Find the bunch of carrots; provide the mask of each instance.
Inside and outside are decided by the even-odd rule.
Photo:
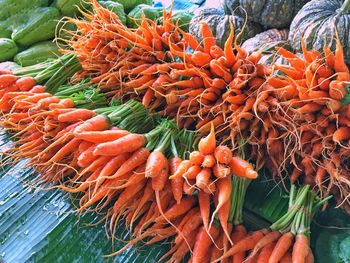
[[[262,50],[249,54],[236,43],[233,26],[223,49],[216,44],[215,38],[207,24],[201,23],[201,41],[197,40],[194,36],[181,30],[171,19],[172,11],[164,10],[162,23],[158,24],[145,18],[137,29],[130,29],[121,24],[116,15],[101,7],[96,1],[92,1],[94,14],[84,13],[85,20],[73,19],[68,20],[77,26],[78,32],[71,32],[71,39],[66,40],[69,48],[66,52],[76,54],[84,66],[79,75],[91,77],[93,82],[97,82],[107,94],[117,97],[128,97],[140,100],[146,107],[166,116],[176,119],[178,126],[193,129],[203,134],[208,133],[213,122],[221,143],[225,143],[233,149],[242,149],[251,162],[255,163],[257,171],[266,166],[274,177],[289,178],[293,184],[297,179],[302,183],[318,186],[321,195],[334,194],[340,206],[346,209],[349,205],[349,172],[347,160],[350,131],[348,127],[349,112],[348,100],[349,70],[345,63],[341,44],[338,42],[335,52],[326,47],[323,54],[316,51],[303,49],[303,59],[282,48],[278,48],[277,52],[288,61],[288,65],[272,65],[272,67],[259,63],[262,54]],[[113,56],[113,61],[104,62],[106,55]],[[245,141],[245,147],[240,147],[240,141]],[[102,60],[90,59],[96,56]],[[84,45],[91,42],[97,45]]]

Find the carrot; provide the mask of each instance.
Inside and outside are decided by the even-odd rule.
[[[280,263],[292,263],[292,255],[288,252],[281,258]]]
[[[168,218],[166,219],[171,220],[188,212],[196,203],[196,198],[189,196],[190,197],[183,198],[179,204],[175,204],[171,207],[164,213],[165,217],[164,219],[163,215],[161,215],[155,219],[155,222],[164,222],[165,218]]]
[[[184,178],[188,180],[195,179],[196,179],[197,176],[201,170],[200,166],[196,165],[192,165],[194,166],[189,167],[187,171],[182,175],[183,177]]]
[[[17,81],[18,77],[14,75],[10,74],[2,74],[4,75],[0,75],[0,89],[6,88],[13,84]]]
[[[209,181],[211,174],[211,170],[208,168],[204,168],[197,174],[196,179],[196,186],[204,191],[207,190],[209,190]]]
[[[292,244],[294,237],[292,233],[291,232],[287,232],[280,237],[277,242],[276,245],[273,250],[269,260],[268,263],[278,263],[285,254],[288,251]]]
[[[260,253],[257,259],[257,263],[268,263],[270,257],[272,253],[274,247],[276,243],[274,242],[268,244],[262,248]]]
[[[336,40],[336,47],[334,55],[334,68],[336,72],[345,72],[349,73],[349,70],[347,66],[344,58],[345,58],[342,45],[338,37]]]
[[[345,82],[340,81],[336,80],[334,80],[330,82],[329,87],[329,93],[330,97],[336,100],[340,100],[343,99],[347,92],[347,90]]]
[[[129,131],[123,130],[107,130],[103,131],[88,131],[80,132],[76,134],[76,138],[78,138],[88,142],[96,143],[100,143],[112,141],[116,140],[127,135]]]
[[[108,129],[110,125],[109,126],[109,121],[106,116],[102,115],[98,115],[94,117],[85,121],[74,129],[74,134],[77,135],[82,132],[97,131],[102,131]]]
[[[251,164],[250,164],[246,161],[238,157],[233,157],[230,164],[231,172],[235,175],[241,177],[250,178],[248,179],[253,179],[257,178],[258,175],[256,171],[254,171],[254,170]]]
[[[204,154],[198,151],[194,151],[190,153],[189,160],[191,164],[192,165],[196,165],[200,166],[202,163],[204,159]]]
[[[231,231],[229,229],[228,220],[231,206],[231,202],[230,197],[222,206],[218,211],[218,216],[220,224],[222,228],[227,239],[230,243],[232,245],[233,243],[230,237],[230,233]]]
[[[132,154],[120,167],[112,176],[106,177],[106,179],[115,179],[122,176],[131,171],[137,167],[145,163],[147,160],[150,154],[149,150],[146,148],[139,148],[139,149],[132,153]]]
[[[93,156],[93,151],[94,151],[96,146],[95,145],[91,145],[91,146],[80,154],[78,158],[78,165],[81,167],[87,167],[95,158],[94,154]]]
[[[201,214],[198,212],[193,214],[187,221],[183,226],[183,227],[181,230],[182,235],[177,235],[177,236],[174,241],[176,245],[177,244],[180,244],[186,237],[200,226],[202,222]]]
[[[213,222],[215,216],[218,212],[225,204],[227,202],[228,202],[231,196],[232,188],[232,181],[230,176],[226,176],[228,177],[218,179],[217,183],[218,191],[217,196],[217,200],[218,200],[216,208],[213,213],[211,219],[209,226],[211,226]]]
[[[215,159],[220,163],[223,164],[229,164],[231,161],[233,156],[232,155],[232,151],[226,146],[217,146],[214,152]]]
[[[267,234],[257,243],[252,252],[250,255],[254,255],[258,252],[263,248],[268,245],[274,242],[281,237],[281,233],[278,231],[272,231]]]
[[[216,141],[214,127],[213,123],[211,123],[211,126],[210,133],[205,137],[200,140],[198,146],[199,151],[204,154],[210,154],[214,152],[216,147]]]
[[[51,104],[60,102],[60,99],[58,97],[54,96],[45,98],[39,100],[37,104],[38,104],[38,108],[43,109],[44,109],[48,108]]]
[[[224,259],[234,255],[240,252],[244,252],[248,250],[253,249],[257,242],[264,237],[266,230],[267,229],[262,229],[264,230],[260,230],[253,232],[247,236],[237,243],[233,245],[233,247],[226,252],[223,256],[215,261],[216,262],[218,262]]]
[[[209,65],[210,61],[212,60],[211,56],[207,53],[200,51],[194,51],[191,57],[191,59],[194,65],[199,67],[203,67]]]
[[[210,168],[214,167],[214,166],[216,162],[216,161],[213,155],[211,154],[207,155],[206,156],[205,154],[204,159],[201,165],[205,168]]]
[[[314,263],[314,258],[311,248],[309,248],[309,252],[306,258],[305,259],[305,263]]]
[[[102,143],[98,144],[95,150],[94,151],[94,155],[116,155],[128,152],[133,152],[140,148],[141,147],[147,143],[146,139],[144,135],[138,134],[127,134],[127,135],[114,141]]]
[[[182,178],[183,174],[187,171],[190,166],[190,161],[188,160],[183,160],[178,166],[178,167],[174,174],[169,177],[169,179]]]
[[[232,234],[231,235],[231,239],[234,244],[238,243],[239,242],[247,236],[247,233],[245,227],[242,225],[236,225]],[[245,251],[241,251],[243,252],[236,253],[233,257],[232,263],[241,263],[244,261],[245,255]]]
[[[223,240],[224,234],[221,230],[219,236],[215,239],[209,250],[210,262],[212,262],[218,258],[223,254],[223,244],[224,238]]]
[[[230,32],[229,36],[225,42],[224,47],[224,51],[226,62],[226,66],[230,68],[231,67],[233,66],[236,61],[236,59],[232,46],[234,38],[234,28],[232,23],[230,21]]]
[[[339,128],[333,133],[333,137],[332,138],[334,142],[339,143],[344,140],[350,139],[350,127],[344,126]]]
[[[178,204],[179,204],[182,198],[182,192],[184,181],[182,177],[178,177],[180,178],[175,178],[171,180],[171,187],[174,198]],[[179,157],[174,157],[169,161],[170,171],[171,174],[174,174],[177,169],[182,161]]]
[[[231,171],[230,172],[230,168],[225,166],[225,165],[217,163],[218,164],[214,165],[213,170],[213,174],[218,178],[224,178],[229,176]]]
[[[209,224],[210,206],[210,195],[202,191],[199,191],[198,194],[198,199],[199,203],[200,213],[203,223],[205,230],[209,231]]]
[[[209,229],[208,233],[203,226],[198,232],[195,243],[193,251],[192,260],[193,263],[200,263],[204,262],[208,255],[209,249],[212,243],[212,240],[214,240],[218,237],[219,233],[219,231],[217,227],[213,226]]]
[[[159,176],[164,168],[168,163],[166,158],[162,152],[160,151],[158,151],[154,150],[156,151],[151,152],[147,160],[146,167],[146,171],[145,176],[146,178],[150,177],[151,178],[155,178]]]
[[[295,263],[300,263],[305,262],[305,260],[307,256],[309,253],[310,248],[309,246],[309,242],[307,236],[303,234],[299,234],[297,235],[296,236],[295,243],[294,243],[292,255],[292,262]]]
[[[203,22],[201,24],[201,35],[203,39],[203,47],[204,51],[208,54],[210,53],[210,48],[216,44],[215,42],[216,42],[212,32],[211,29],[207,23]]]
[[[195,186],[194,188],[195,181],[192,179],[185,179],[183,187],[183,193],[187,195],[193,195],[193,194],[195,190]]]
[[[75,151],[78,146],[80,142],[80,140],[75,138],[71,140],[56,152],[55,155],[51,157],[51,158],[47,163],[53,162],[57,162],[59,161],[66,156],[71,153]]]
[[[95,116],[96,113],[93,111],[85,109],[76,109],[69,112],[58,115],[58,120],[61,122],[76,122],[82,120],[84,120],[83,121],[91,118]]]

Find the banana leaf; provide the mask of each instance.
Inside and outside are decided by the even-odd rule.
[[[39,177],[31,167],[26,167],[27,159],[16,163],[1,166],[0,175],[0,262],[124,262],[156,262],[169,248],[169,244],[166,243],[143,247],[142,243],[132,247],[120,255],[112,258],[107,258],[103,256],[110,253],[125,245],[125,241],[130,239],[129,232],[122,223],[117,229],[114,244],[106,236],[104,224],[90,225],[101,219],[103,215],[88,213],[81,215],[77,213],[73,196],[58,190],[43,190],[35,187],[35,182]],[[349,250],[350,246],[350,217],[337,209],[333,209],[325,213],[321,213],[312,229],[312,243],[317,263],[332,262],[346,263],[350,262]],[[267,176],[261,174],[261,179],[252,183],[248,189],[246,200],[244,217],[246,223],[250,229],[265,227],[278,218],[286,211],[288,204],[288,196],[283,186],[276,186],[275,182],[269,181]],[[0,153],[10,142],[8,134],[0,130]],[[2,156],[2,162],[9,159]],[[335,226],[341,227],[339,231]]]

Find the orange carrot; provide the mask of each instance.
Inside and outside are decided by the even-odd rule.
[[[204,191],[207,189],[209,189],[209,181],[211,174],[211,170],[208,168],[204,168],[197,174],[196,179],[196,186]]]
[[[188,212],[196,203],[196,198],[192,196],[188,196],[190,197],[183,198],[179,204],[175,204],[171,207],[164,213],[165,217],[169,220],[171,220]],[[161,215],[155,219],[155,222],[164,222],[165,220],[165,218]]]
[[[2,74],[4,75],[0,75],[0,89],[6,88],[13,84],[17,81],[18,77],[14,75],[10,74]]]
[[[336,40],[336,47],[334,59],[334,68],[336,72],[345,72],[349,73],[349,69],[346,64],[342,44],[338,37]]]
[[[169,179],[180,178],[182,178],[183,174],[187,171],[190,166],[190,161],[188,160],[183,160],[178,166],[178,167],[174,174],[169,177]]]
[[[193,251],[192,260],[193,263],[200,263],[205,262],[205,258],[207,258],[210,246],[211,246],[212,242],[212,240],[214,240],[218,237],[219,233],[219,231],[217,227],[213,226],[209,229],[209,233],[206,231],[204,227],[201,228],[198,233],[196,237],[196,239]]]
[[[296,237],[295,242],[293,247],[292,258],[292,262],[295,263],[300,263],[305,262],[305,260],[310,250],[309,243],[307,236],[303,234],[298,234]]]
[[[204,154],[198,151],[194,151],[190,153],[189,160],[191,164],[192,165],[196,165],[200,166],[202,163],[204,159]]]
[[[264,247],[274,242],[281,237],[281,233],[278,231],[272,231],[267,234],[257,243],[252,252],[251,255],[254,255]]]
[[[159,151],[152,151],[147,160],[146,167],[146,172],[145,174],[146,178],[151,177],[149,178],[154,178],[160,176],[161,173],[164,168],[167,164],[167,160],[163,153]]]
[[[214,166],[216,162],[216,161],[213,155],[211,154],[207,155],[206,156],[205,154],[204,159],[201,165],[205,168],[210,168],[214,167]]]
[[[175,178],[171,180],[171,187],[174,198],[178,204],[179,204],[182,198],[182,192],[184,181],[182,177],[178,177],[180,178]],[[170,173],[173,174],[175,173],[179,166],[182,161],[179,157],[174,157],[169,161],[170,169]]]
[[[246,161],[238,157],[233,157],[230,164],[231,172],[235,175],[241,177],[250,178],[248,179],[253,179],[257,178],[258,175],[256,171],[254,171],[254,169],[251,164],[250,164]]]
[[[106,130],[104,131],[90,131],[80,132],[75,136],[78,138],[88,142],[96,143],[100,143],[112,141],[116,140],[127,135],[129,131],[123,130]]]
[[[97,145],[96,149],[94,151],[94,155],[112,155],[112,156],[128,152],[133,152],[141,147],[146,144],[146,137],[140,134],[129,134],[125,136],[114,141],[102,143]]]
[[[134,152],[133,153],[120,167],[112,176],[106,177],[109,179],[114,179],[124,175],[139,166],[147,162],[148,157],[150,154],[149,150],[146,148],[140,148]]]
[[[69,112],[58,115],[58,120],[61,122],[76,122],[82,120],[87,120],[95,116],[96,114],[95,112],[90,110],[84,109],[76,109]]]
[[[195,179],[196,179],[197,175],[201,172],[201,170],[200,166],[196,165],[191,165],[193,166],[189,167],[187,171],[182,175],[183,177],[184,178],[188,180]]]
[[[277,243],[273,242],[268,244],[262,248],[260,253],[257,259],[257,263],[268,263],[269,259],[276,244]]]
[[[105,130],[109,128],[109,121],[105,116],[101,115],[98,115],[94,117],[85,121],[74,129],[74,134],[77,135],[82,132],[95,131],[101,131]]]
[[[269,260],[269,263],[278,263],[285,254],[288,251],[292,244],[294,237],[292,233],[291,232],[287,232],[280,237],[276,244],[276,245],[273,250]]]
[[[232,187],[232,181],[230,176],[228,176],[224,178],[220,178],[217,182],[218,191],[217,196],[217,200],[218,200],[216,208],[213,213],[212,216],[209,226],[211,226],[213,222],[215,216],[218,212],[230,198],[231,197]]]
[[[209,231],[209,224],[210,206],[210,195],[206,193],[203,191],[199,191],[198,193],[198,197],[200,212],[203,223],[205,230]]]
[[[231,161],[233,156],[232,155],[232,151],[226,146],[217,146],[214,152],[215,159],[220,163],[223,164],[229,164]]]
[[[224,165],[219,163],[215,165],[214,164],[213,170],[213,174],[218,178],[224,178],[229,176],[231,172],[229,167],[227,167]]]
[[[204,51],[208,54],[210,53],[210,48],[216,44],[216,42],[212,32],[211,29],[207,23],[203,22],[201,24],[201,35],[203,38],[203,47]]]
[[[334,142],[339,143],[343,140],[345,140],[350,139],[350,127],[344,126],[339,128],[333,133],[333,137],[332,137]]]
[[[340,81],[336,80],[334,80],[330,82],[329,87],[329,93],[330,97],[336,100],[340,100],[343,99],[347,92],[347,90],[345,82]]]
[[[231,236],[231,239],[234,244],[236,244],[246,237],[247,233],[245,227],[242,225],[236,225],[234,228],[234,230]],[[245,255],[245,251],[241,251],[243,252],[235,253],[237,254],[233,255],[233,259],[232,263],[241,263],[244,261]]]
[[[227,251],[223,256],[215,261],[216,262],[218,262],[224,259],[234,255],[240,252],[244,252],[248,250],[253,249],[257,242],[264,237],[266,230],[267,229],[262,229],[264,230],[259,230],[252,233],[248,235],[240,241],[238,243],[234,244],[232,248]]]

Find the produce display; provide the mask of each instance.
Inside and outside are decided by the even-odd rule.
[[[0,43],[3,60],[13,59],[23,67],[0,68],[0,125],[15,139],[2,152],[5,157],[1,167],[23,160],[39,174],[38,180],[26,182],[37,188],[47,190],[58,189],[73,195],[78,214],[96,213],[97,223],[103,225],[107,236],[113,245],[106,257],[117,257],[139,242],[146,245],[167,244],[164,254],[157,259],[161,262],[283,262],[304,263],[320,261],[320,255],[315,253],[314,229],[315,219],[331,206],[350,214],[350,69],[348,64],[350,35],[345,33],[348,25],[350,0],[274,1],[224,1],[223,6],[226,12],[213,8],[201,10],[195,14],[157,7],[146,1],[56,1],[52,3],[36,0],[25,6],[15,1],[8,7],[9,13],[4,21],[4,37]],[[277,211],[266,225],[253,220],[254,228],[244,214],[253,184],[261,178],[263,173],[269,182],[262,181],[267,193],[280,188],[273,200],[266,203]],[[340,262],[348,262],[346,251],[350,240],[346,236],[338,240]],[[130,231],[116,250],[113,244],[120,242],[116,231],[121,224]],[[55,40],[51,42],[53,25],[60,31]],[[324,20],[330,21],[336,19],[341,21],[324,28]],[[15,24],[22,30],[10,32]],[[64,16],[61,28],[57,18]],[[343,22],[342,31],[338,33],[337,27]],[[282,205],[278,205],[283,198],[289,199]]]

